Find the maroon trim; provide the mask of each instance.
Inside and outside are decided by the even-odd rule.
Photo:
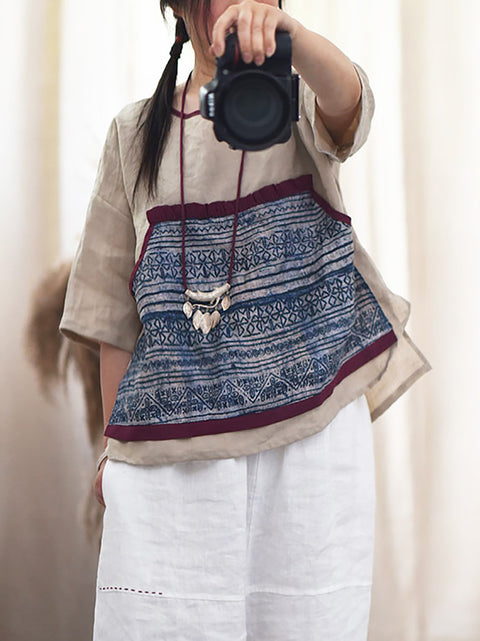
[[[135,265],[130,278],[129,285],[130,292],[133,297],[133,281],[136,273],[142,261],[148,245],[151,236],[154,228],[154,227],[151,223],[147,231],[142,245],[142,249],[139,257]]]
[[[329,216],[346,224],[351,226],[351,217],[344,213],[340,212],[336,210],[323,198],[313,189],[313,182],[310,191],[310,192],[314,200],[327,212]]]
[[[305,191],[309,191],[316,202],[322,206],[331,217],[351,226],[351,218],[347,215],[336,210],[314,190],[312,175],[303,175],[296,178],[286,180],[280,183],[268,185],[239,199],[239,211],[244,211],[254,206],[267,203]],[[192,219],[202,219],[231,216],[235,213],[236,200],[229,201],[217,201],[210,203],[202,204],[193,202],[185,204],[186,216]],[[147,211],[147,218],[150,224],[169,221],[180,221],[182,216],[182,206],[178,205],[165,205],[157,206]]]
[[[200,110],[196,110],[194,111],[184,115],[183,117],[186,119],[196,116],[201,114]],[[173,116],[181,117],[181,111],[178,110],[172,107],[171,111]]]
[[[237,416],[233,418],[201,421],[191,423],[144,425],[108,425],[105,431],[105,435],[121,441],[163,440],[201,436],[252,429],[265,426],[285,420],[309,411],[319,406],[332,394],[334,390],[345,378],[393,345],[397,340],[395,333],[391,331],[370,345],[354,356],[342,366],[335,377],[324,389],[321,393],[307,399],[270,410]]]

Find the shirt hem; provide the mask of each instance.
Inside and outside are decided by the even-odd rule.
[[[243,414],[228,418],[207,420],[184,423],[122,425],[108,424],[104,435],[121,441],[129,441],[164,440],[212,435],[228,432],[234,432],[257,428],[284,421],[314,409],[323,403],[331,396],[335,389],[344,379],[380,354],[394,345],[397,341],[396,333],[392,330],[386,334],[348,360],[339,370],[334,378],[320,393],[306,399],[268,410]]]

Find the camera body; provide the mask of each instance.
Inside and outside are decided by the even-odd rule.
[[[276,52],[260,66],[245,63],[241,57],[237,34],[232,32],[226,37],[224,54],[216,59],[217,71],[214,78],[200,89],[200,111],[203,117],[213,121],[215,135],[219,141],[226,141],[232,148],[252,151],[265,149],[275,144],[287,142],[291,134],[291,123],[299,119],[298,95],[299,77],[291,72],[291,38],[288,32],[276,31]]]

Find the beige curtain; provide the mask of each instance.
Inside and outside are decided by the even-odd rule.
[[[95,549],[86,541],[81,518],[82,502],[89,485],[92,462],[83,421],[83,409],[74,385],[67,397],[59,393],[57,403],[47,403],[40,395],[36,379],[24,356],[23,333],[31,293],[43,271],[57,260],[59,227],[58,210],[58,71],[60,62],[59,41],[60,6],[59,2],[15,0],[0,3],[1,133],[1,320],[2,340],[0,356],[0,639],[7,641],[89,639],[94,595]]]
[[[409,331],[435,368],[374,425],[378,496],[374,584],[369,641],[477,641],[480,637],[480,560],[476,545],[480,529],[479,468],[480,412],[476,404],[476,366],[480,359],[476,325],[479,308],[476,281],[480,251],[480,197],[477,191],[480,105],[479,42],[480,6],[476,0],[363,0],[288,0],[287,8],[307,25],[330,38],[368,71],[378,103],[368,145],[342,168],[345,201],[359,235],[375,259],[391,288],[413,302]],[[91,637],[97,547],[86,539],[82,521],[83,502],[93,478],[93,456],[85,426],[85,412],[78,384],[72,375],[68,393],[59,389],[53,404],[41,396],[36,379],[24,356],[23,335],[33,289],[46,269],[72,254],[80,232],[100,150],[109,120],[125,103],[149,94],[156,82],[171,41],[171,31],[164,31],[156,3],[131,0],[17,0],[0,4],[1,125],[2,271],[0,382],[0,638],[15,641],[83,641]],[[183,60],[182,75],[191,66],[191,53]]]
[[[480,411],[478,403],[478,363],[480,358],[478,277],[480,249],[480,195],[478,190],[480,133],[478,118],[480,107],[480,41],[478,37],[480,6],[473,0],[437,2],[407,0],[402,10],[404,63],[403,92],[407,210],[409,233],[409,259],[412,266],[412,302],[416,310],[412,328],[431,357],[435,370],[413,393],[409,410],[410,443],[414,488],[416,572],[414,584],[418,603],[417,634],[419,639],[471,640],[480,638],[480,556],[478,549],[480,526],[480,467]]]

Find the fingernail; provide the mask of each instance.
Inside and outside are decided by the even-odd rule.
[[[255,57],[255,63],[257,66],[261,66],[263,63],[263,57],[259,56]]]
[[[248,63],[247,64],[251,63],[253,58],[251,54],[249,53],[245,53],[243,56],[244,62]]]
[[[266,51],[266,55],[267,57],[271,57],[272,56],[274,52],[274,48],[272,47],[268,47]]]

